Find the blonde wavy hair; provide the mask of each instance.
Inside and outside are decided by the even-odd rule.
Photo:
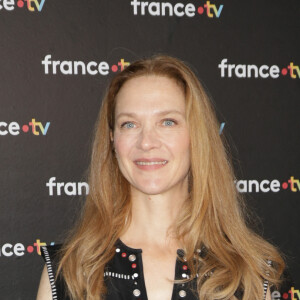
[[[270,285],[274,285],[278,288],[285,264],[278,250],[247,226],[247,215],[242,197],[237,191],[234,182],[235,177],[225,137],[219,135],[219,125],[212,102],[194,73],[185,63],[173,57],[162,55],[157,55],[150,58],[136,61],[114,77],[111,81],[104,97],[96,126],[88,178],[90,189],[80,219],[61,249],[58,271],[64,278],[70,298],[75,299],[100,300],[104,299],[107,289],[104,283],[104,266],[114,257],[116,241],[128,227],[131,219],[131,200],[129,183],[120,172],[117,161],[113,153],[113,145],[110,139],[110,132],[114,131],[114,114],[116,103],[116,96],[126,81],[139,76],[151,75],[164,76],[176,81],[184,90],[186,102],[186,119],[188,123],[191,143],[191,166],[189,176],[189,196],[177,219],[174,230],[178,239],[185,242],[184,252],[191,274],[190,281],[198,272],[197,283],[197,291],[201,300],[234,299],[233,295],[240,286],[244,291],[243,300],[263,299],[263,279],[267,279]],[[207,255],[195,259],[195,249],[205,247]],[[268,259],[272,261],[272,265],[267,264]]]

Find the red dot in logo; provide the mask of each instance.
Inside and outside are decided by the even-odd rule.
[[[20,0],[17,2],[17,6],[20,8],[22,8],[24,6],[24,2],[21,0]]]
[[[22,128],[23,132],[28,132],[29,130],[29,126],[27,125],[23,125]]]
[[[287,75],[288,72],[286,68],[283,68],[281,72],[283,76],[284,74],[284,76]]]
[[[284,298],[282,299],[288,299],[288,294],[286,293],[284,293],[282,297]]]
[[[282,183],[282,188],[285,189],[289,188],[288,187],[288,184],[285,182]]]
[[[118,70],[118,66],[117,65],[113,65],[111,68],[113,72],[117,72]]]
[[[199,14],[203,14],[204,12],[204,11],[203,7],[199,6],[197,11],[198,11]]]
[[[35,250],[34,249],[33,246],[28,246],[27,249],[28,252],[31,253]]]

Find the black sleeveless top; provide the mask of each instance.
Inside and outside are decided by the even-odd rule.
[[[136,249],[126,246],[119,238],[116,243],[116,252],[112,260],[108,263],[104,273],[104,277],[108,292],[106,296],[106,300],[147,300],[147,296],[143,272],[142,253],[142,249]],[[66,294],[66,291],[63,278],[60,275],[55,282],[55,278],[58,261],[56,255],[57,251],[61,248],[61,244],[58,245],[41,247],[42,256],[46,262],[52,293],[52,300],[71,300]],[[187,283],[174,284],[171,300],[200,300],[198,296],[194,291],[196,290],[196,278]],[[186,264],[177,258],[175,268],[175,279],[180,279],[189,278],[190,273]],[[235,293],[235,297],[240,300],[243,298],[243,289],[238,289]],[[264,289],[264,300],[268,286],[268,283],[265,279],[262,283],[262,289]],[[178,249],[177,254],[184,259],[184,253],[182,249]],[[202,251],[198,249],[197,251],[200,256]]]

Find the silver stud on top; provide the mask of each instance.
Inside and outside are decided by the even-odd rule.
[[[138,276],[138,273],[134,273],[133,276],[135,278],[139,277]]]
[[[185,278],[187,277],[187,274],[186,273],[182,273],[182,277]]]
[[[186,291],[184,290],[180,290],[179,293],[179,295],[181,298],[186,297]]]
[[[115,252],[116,250],[116,252],[120,252],[120,248],[116,248]]]
[[[129,261],[131,261],[132,262],[136,260],[136,256],[133,254],[132,254],[128,257]]]
[[[139,289],[135,289],[134,291],[133,289],[133,295],[136,297],[140,296],[141,293]]]

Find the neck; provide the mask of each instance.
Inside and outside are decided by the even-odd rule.
[[[164,193],[155,195],[148,195],[131,187],[132,219],[125,233],[120,237],[123,242],[129,246],[136,248],[172,247],[179,248],[180,246],[173,233],[174,223],[175,225],[179,213],[188,195],[187,188],[187,181],[178,186],[178,187]]]

